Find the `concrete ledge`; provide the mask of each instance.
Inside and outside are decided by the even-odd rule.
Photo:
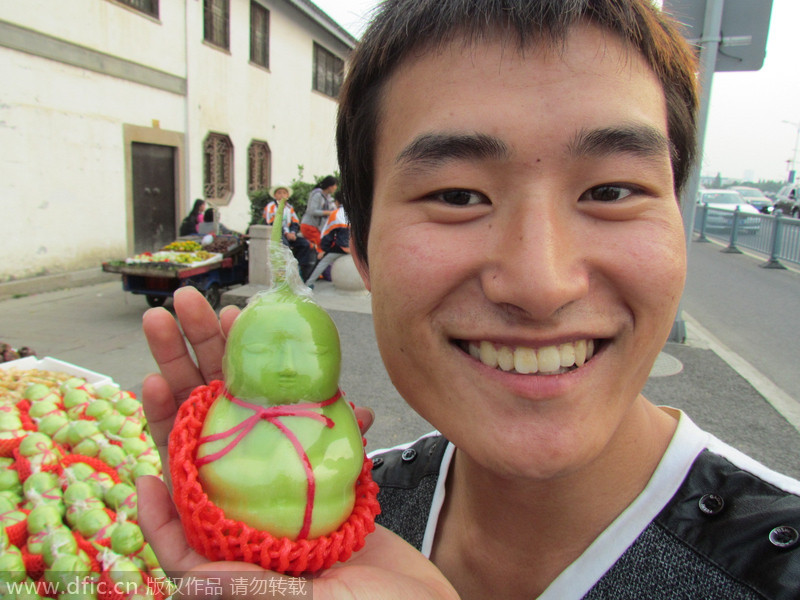
[[[244,308],[251,297],[257,293],[269,289],[269,285],[253,284],[247,284],[227,290],[221,295],[220,308],[227,306],[232,305]]]
[[[331,279],[334,286],[339,290],[346,292],[358,292],[366,294],[367,292],[365,285],[356,267],[353,259],[350,254],[346,254],[334,262],[331,268]]]
[[[321,280],[316,282],[313,294],[313,299],[326,310],[333,310],[371,314],[371,297],[368,292],[347,292],[339,290],[330,282]],[[220,307],[232,305],[244,308],[251,297],[261,291],[268,289],[267,286],[248,284],[228,290],[221,295]]]
[[[104,272],[101,267],[89,269],[15,280],[0,283],[0,300],[69,288],[104,283],[121,279],[119,274]]]

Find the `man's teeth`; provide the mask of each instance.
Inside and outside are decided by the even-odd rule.
[[[594,340],[590,339],[538,348],[499,346],[487,341],[475,342],[468,342],[468,348],[470,355],[488,366],[510,372],[525,374],[541,373],[546,374],[553,374],[567,371],[573,367],[580,367],[594,355]]]

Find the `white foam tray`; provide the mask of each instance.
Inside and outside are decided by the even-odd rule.
[[[0,363],[0,369],[9,369],[30,370],[35,369],[66,373],[78,377],[84,378],[87,382],[96,387],[107,384],[116,385],[111,377],[84,368],[71,363],[50,357],[39,358],[34,356],[30,356],[21,359]]]

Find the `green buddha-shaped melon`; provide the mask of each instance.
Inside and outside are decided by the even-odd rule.
[[[362,438],[352,408],[338,392],[341,356],[338,332],[330,316],[310,298],[309,290],[301,285],[292,255],[280,245],[280,228],[277,242],[273,234],[271,253],[273,288],[253,298],[237,318],[230,331],[223,360],[224,383],[229,394],[218,397],[210,407],[203,426],[197,456],[200,482],[208,496],[227,516],[278,537],[294,539],[314,538],[335,531],[351,514],[355,500],[355,484],[364,460]]]

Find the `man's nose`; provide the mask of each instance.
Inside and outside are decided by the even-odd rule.
[[[512,212],[496,219],[490,231],[486,265],[482,273],[482,287],[487,298],[495,304],[513,307],[527,317],[538,320],[546,320],[563,308],[585,296],[589,289],[591,259],[586,252],[592,248],[589,233],[581,225],[581,215],[553,203],[540,205]]]

